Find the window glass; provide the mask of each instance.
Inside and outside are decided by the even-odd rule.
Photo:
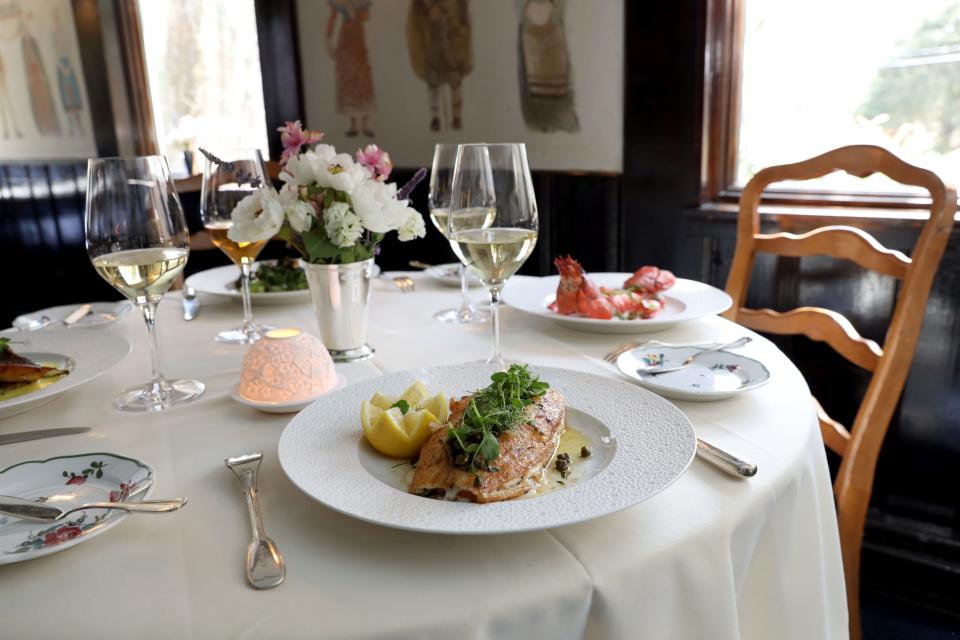
[[[139,0],[144,49],[157,137],[161,153],[167,156],[173,173],[180,176],[199,172],[203,167],[196,149],[201,146],[212,151],[239,148],[260,148],[267,156],[267,139],[256,26],[253,0]]]
[[[736,181],[741,187],[762,167],[801,160],[846,144],[874,144],[888,148],[904,159],[937,172],[944,180],[957,183],[960,169],[960,0],[911,0],[907,2],[878,2],[874,0],[806,0],[797,3],[780,0],[746,0],[740,121]],[[863,180],[842,173],[790,186],[807,189],[874,192],[900,192],[913,190],[879,175]]]

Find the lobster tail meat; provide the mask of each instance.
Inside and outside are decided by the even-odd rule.
[[[553,262],[560,274],[555,301],[549,305],[549,309],[563,315],[576,315],[596,319],[611,319],[615,317],[626,319],[651,318],[664,307],[664,299],[657,294],[674,286],[675,278],[671,272],[652,266],[643,266],[625,281],[622,289],[609,289],[597,286],[589,279],[579,262],[568,256],[558,256]]]
[[[653,266],[643,266],[624,282],[624,289],[636,289],[643,293],[650,294],[655,294],[666,290],[672,287],[675,283],[675,277],[672,272]]]

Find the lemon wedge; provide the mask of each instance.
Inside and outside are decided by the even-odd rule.
[[[404,400],[412,407],[418,406],[422,401],[428,397],[429,393],[422,381],[417,380],[412,384],[401,394],[400,399]]]
[[[436,419],[437,423],[443,423],[447,421],[449,415],[447,398],[441,391],[433,396],[422,401],[417,407],[429,411]]]
[[[381,409],[386,410],[393,406],[397,402],[398,398],[384,395],[377,391],[370,400],[370,404]]]
[[[363,431],[367,440],[376,450],[385,455],[397,458],[410,458],[417,454],[425,442],[433,432],[433,426],[445,422],[448,416],[447,400],[444,394],[440,393],[430,396],[424,384],[418,380],[405,390],[399,399],[376,392],[369,401],[364,400],[361,404],[360,414]],[[393,406],[400,400],[407,402],[405,415],[399,407]]]

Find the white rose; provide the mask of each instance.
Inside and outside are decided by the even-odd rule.
[[[360,238],[365,233],[359,218],[350,209],[348,204],[340,202],[335,202],[326,208],[323,213],[324,229],[328,237],[333,244],[341,248],[352,247]]]
[[[399,228],[407,218],[407,206],[405,201],[397,201],[396,196],[396,185],[372,180],[367,180],[360,183],[351,195],[351,200],[354,210],[365,228],[376,233],[385,233]]]
[[[425,236],[426,232],[425,224],[422,216],[419,212],[412,208],[407,207],[407,216],[401,225],[398,230],[398,239],[402,242],[404,242]]]
[[[239,242],[252,242],[270,239],[279,231],[283,224],[284,218],[284,206],[279,195],[275,189],[268,187],[259,190],[246,197],[237,204],[231,214],[233,223],[227,234],[230,239]]]

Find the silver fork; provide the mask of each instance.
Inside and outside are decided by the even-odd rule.
[[[648,345],[656,345],[674,347],[686,347],[711,348],[716,347],[719,343],[714,342],[710,343],[686,344],[669,343],[656,340],[648,340],[644,341],[633,341],[620,346],[611,351],[603,356],[603,359],[610,364],[615,364],[620,355],[628,351]]]

